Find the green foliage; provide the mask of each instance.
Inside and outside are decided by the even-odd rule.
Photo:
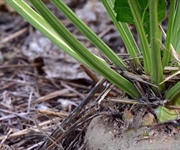
[[[180,16],[179,18],[180,10],[180,1],[178,1],[177,4],[177,6],[174,13],[174,22],[172,35],[171,42],[174,48],[174,50],[175,48],[177,52],[180,52],[180,41],[179,43],[180,35],[180,24],[179,26],[180,22]]]
[[[128,0],[115,0],[115,5],[114,9],[117,15],[117,17],[116,17],[118,21],[127,23],[131,24],[135,24],[134,18],[129,5]],[[147,35],[149,36],[150,32],[150,23],[149,6],[149,1],[147,0],[133,0],[137,2],[138,9],[141,15],[141,19],[143,23],[143,25]],[[165,17],[166,13],[166,0],[158,0],[158,21],[160,24]]]
[[[170,13],[168,23],[167,35],[165,39],[165,45],[162,41],[162,34],[159,28],[166,14],[166,0],[101,0],[116,27],[126,47],[131,59],[133,60],[134,66],[141,68],[141,75],[143,74],[148,75],[151,81],[157,88],[152,88],[153,94],[162,95],[164,99],[168,99],[170,105],[180,105],[180,90],[180,81],[175,84],[170,88],[165,90],[164,87],[170,84],[164,85],[164,66],[169,65],[172,56],[176,57],[172,51],[173,45],[176,52],[180,52],[180,21],[179,17],[180,9],[180,2],[177,0],[170,0]],[[123,91],[129,96],[137,100],[141,96],[142,100],[148,91],[143,91],[144,89],[139,88],[135,78],[124,76],[113,70],[109,64],[101,58],[92,53],[79,41],[68,30],[45,5],[41,0],[29,0],[32,4],[34,8],[30,7],[24,0],[5,0],[36,28],[40,31],[60,48],[83,64],[101,75]],[[56,7],[60,9],[71,22],[95,45],[120,72],[123,67],[124,70],[129,71],[128,65],[121,59],[86,25],[76,15],[62,0],[52,0]],[[157,117],[160,122],[170,121],[176,119],[179,115],[176,110],[170,110],[163,106],[159,106],[156,110]],[[136,43],[128,24],[133,24],[136,28],[140,42],[140,48],[138,43]],[[161,48],[163,47],[166,50],[161,54]],[[178,66],[178,63],[174,64]]]
[[[158,5],[159,5],[158,1],[150,0],[149,1],[149,5],[150,23],[150,38],[151,54],[152,72],[151,79],[153,83],[157,85],[163,81],[163,70],[161,58],[161,51],[160,47],[161,47],[159,32],[158,19]],[[153,88],[156,92],[161,90],[164,89],[164,84],[161,84],[158,89]]]
[[[160,123],[162,123],[175,120],[178,119],[179,115],[178,111],[174,110],[167,109],[167,108],[163,106],[159,106],[161,107],[158,107],[155,111],[158,119]]]
[[[175,105],[179,105],[180,103],[180,95],[179,91],[180,87],[180,81],[177,83],[171,88],[167,91],[165,95],[166,99],[170,99],[170,101],[171,99],[170,104]]]
[[[140,51],[130,30],[128,26],[129,25],[125,23],[121,23],[116,20],[116,14],[113,9],[114,7],[114,3],[112,1],[102,0],[102,2],[104,6],[109,14],[114,24],[119,32],[120,35],[126,47],[129,54],[133,60],[134,63],[136,67],[139,67],[141,65],[138,56],[140,53]]]

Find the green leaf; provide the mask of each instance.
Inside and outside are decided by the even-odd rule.
[[[114,9],[117,15],[116,18],[118,21],[127,23],[131,24],[135,24],[135,22],[129,5],[127,0],[115,0],[115,5]],[[149,15],[149,10],[148,6],[149,1],[147,0],[135,0],[137,4],[138,8],[138,11],[140,11],[141,17],[143,24],[145,30],[147,35],[149,35],[150,28]],[[164,18],[166,14],[166,0],[159,0],[158,3],[158,22],[161,23]]]
[[[178,95],[173,102],[173,105],[178,106],[180,106],[180,95]]]
[[[113,5],[114,8],[115,0],[110,0],[112,1],[108,1]]]
[[[40,31],[58,46],[64,50],[67,53],[79,61],[83,64],[100,74],[106,78],[111,82],[121,88],[120,84],[121,85],[123,86],[122,89],[126,88],[130,93],[130,96],[135,98],[140,96],[140,95],[135,86],[129,81],[110,68],[104,61],[91,53],[78,41],[74,37],[54,16],[50,13],[41,1],[33,1],[34,3],[38,2],[38,9],[40,6],[41,13],[42,11],[43,16],[41,16],[37,13],[29,6],[22,0],[6,0],[7,2],[25,18],[35,27]],[[41,7],[45,8],[45,10],[41,10],[43,9]],[[42,17],[45,16],[44,18]]]
[[[180,81],[177,83],[171,88],[166,92],[165,97],[165,98],[170,100],[170,104],[175,105],[179,105],[180,101],[179,95],[180,97],[180,90],[179,92],[180,86]]]
[[[151,52],[151,56],[152,62],[151,60],[152,66],[152,70],[151,77],[152,83],[156,84],[157,85],[163,81],[163,70],[161,58],[161,53],[160,48],[161,46],[159,40],[160,42],[159,35],[160,37],[159,33],[158,18],[158,1],[150,0],[149,0],[149,4],[150,20],[150,36]],[[164,84],[160,84],[162,85],[159,85],[159,89],[157,89],[153,88],[154,91],[158,92],[158,91],[163,89],[164,88]]]
[[[121,66],[126,68],[126,66],[124,62],[118,57],[108,45],[103,42],[103,40],[96,35],[83,21],[79,19],[76,15],[64,2],[65,1],[59,0],[52,0],[52,1],[58,9],[62,11],[67,18],[85,35],[103,54],[105,54],[106,57],[118,67],[120,67]]]
[[[127,92],[131,97],[139,97],[139,93],[134,85],[129,81],[110,68],[108,65],[98,59],[97,58],[94,54],[89,51],[88,50],[85,46],[72,35],[68,30],[57,18],[46,6],[42,1],[38,1],[30,0],[30,1],[34,7],[39,13],[49,24],[59,36],[60,37],[67,43],[69,47],[73,49],[86,63],[89,67],[95,71],[100,74],[115,85],[120,88]],[[130,86],[131,88],[131,89],[129,88]]]
[[[180,35],[180,16],[179,18],[180,10],[180,1],[177,1],[176,9],[174,15],[174,21],[173,30],[172,34],[171,43],[176,51],[179,52],[180,52],[180,41],[179,43]]]
[[[127,24],[125,23],[118,22],[116,19],[116,15],[113,9],[114,8],[114,4],[113,1],[105,0],[101,0],[103,4],[110,16],[114,24],[119,32],[122,39],[127,49],[127,50],[131,57],[132,58],[134,59],[134,62],[137,68],[140,64],[140,61],[138,57],[138,56],[140,53],[140,51],[130,30]]]
[[[171,0],[170,3],[170,10],[169,14],[168,18],[169,16],[168,23],[167,34],[165,42],[165,46],[166,50],[164,51],[163,58],[163,66],[168,66],[171,59],[171,47],[170,49],[171,45],[171,41],[173,41],[171,40],[172,38],[173,28],[175,24],[174,25],[174,20],[175,16],[174,18],[175,14],[174,16],[175,12],[176,0]],[[173,39],[174,40],[175,40],[177,39]]]
[[[179,114],[176,110],[172,110],[165,108],[167,107],[161,106],[159,107],[155,110],[155,112],[156,114],[159,122],[162,123],[169,122],[167,121],[172,121],[178,119],[179,115]]]
[[[149,75],[151,72],[152,67],[151,66],[150,48],[148,41],[148,39],[145,32],[143,25],[143,23],[141,19],[141,15],[139,10],[138,7],[138,3],[134,0],[128,0],[128,3],[130,7],[131,11],[132,12],[135,23],[136,29],[138,33],[140,41],[141,46],[141,50],[143,57],[144,69],[146,74]]]

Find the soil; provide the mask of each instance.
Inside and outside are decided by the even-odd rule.
[[[149,127],[141,127],[137,129],[133,129],[123,130],[122,127],[118,129],[115,125],[115,119],[113,122],[112,116],[108,116],[102,115],[93,119],[88,127],[85,138],[86,148],[86,150],[177,150],[179,149],[180,139],[180,134],[176,134],[179,132],[171,132],[168,128],[168,126],[162,125],[156,125]],[[175,131],[176,130],[173,126],[174,130]]]

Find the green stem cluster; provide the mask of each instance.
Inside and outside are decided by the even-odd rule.
[[[158,18],[158,0],[157,1],[151,0],[149,0],[149,4],[150,18],[150,36],[151,52],[152,72],[151,78],[153,83],[157,85],[163,81],[163,70],[161,58],[160,44],[161,44],[159,40],[159,35]],[[164,85],[162,83],[160,88],[162,89]],[[156,91],[159,89],[155,89]]]

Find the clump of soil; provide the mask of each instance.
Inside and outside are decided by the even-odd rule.
[[[152,127],[142,127],[138,129],[135,131],[134,129],[130,129],[122,133],[118,134],[117,134],[113,121],[107,121],[106,117],[104,116],[98,116],[92,120],[87,129],[86,135],[85,138],[86,146],[86,150],[179,150],[180,140],[180,134],[176,134],[178,133],[176,128],[172,129],[167,129],[169,127],[166,125],[159,125]],[[167,131],[171,131],[171,132],[168,133]]]

